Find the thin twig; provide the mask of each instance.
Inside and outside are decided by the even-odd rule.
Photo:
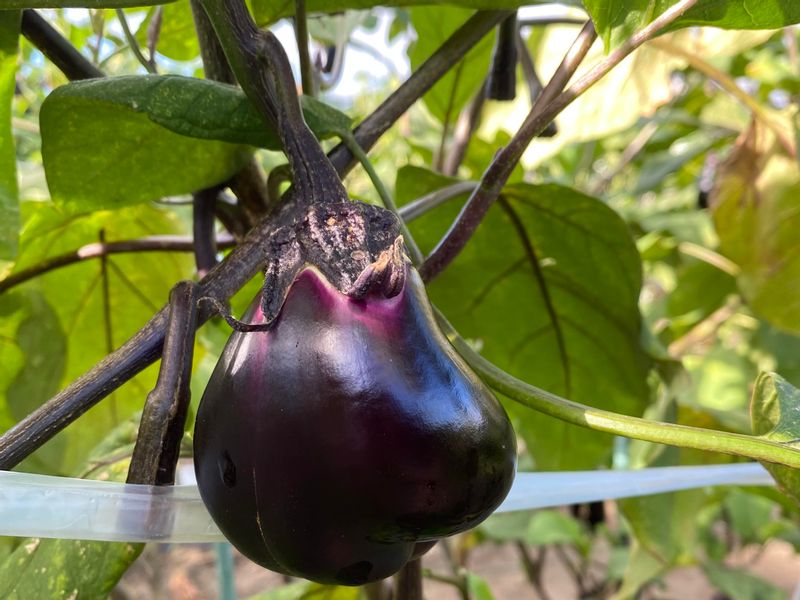
[[[538,17],[532,17],[520,19],[518,23],[519,27],[535,27],[559,24],[576,25],[582,25],[586,22],[586,17],[563,17],[542,16]]]
[[[460,114],[455,126],[452,143],[443,165],[442,171],[445,175],[452,176],[456,175],[460,166],[463,161],[470,143],[475,132],[480,123],[480,119],[486,96],[486,80],[464,110]]]
[[[795,75],[796,76],[800,76],[800,50],[798,49],[797,30],[795,27],[788,27],[784,29],[783,35],[784,43],[787,49],[790,67]]]
[[[174,483],[176,467],[190,399],[190,383],[197,314],[198,285],[192,282],[185,281],[177,284],[170,294],[169,315],[162,360],[156,385],[147,397],[128,473],[127,482],[154,485],[170,485]]]
[[[309,37],[306,8],[305,0],[295,0],[295,8],[294,25],[298,50],[303,94],[312,97],[316,96],[316,89],[313,66],[311,61],[309,47]]]
[[[542,572],[547,546],[542,546],[536,558],[533,557],[525,543],[520,541],[515,543],[515,545],[528,580],[531,585],[541,600],[549,600],[549,596],[543,585],[542,578]]]
[[[138,61],[145,69],[148,73],[157,74],[157,68],[154,60],[154,56],[151,55],[149,59],[145,57],[135,37],[131,31],[124,13],[123,9],[116,9],[116,15],[119,21],[125,37],[131,50]]]
[[[520,63],[524,77],[528,86],[529,98],[532,107],[541,94],[544,88],[537,71],[532,57],[527,45],[518,29],[517,36],[518,53]],[[539,135],[539,137],[554,137],[557,133],[557,129],[555,121],[551,121],[543,131]]]
[[[741,269],[737,264],[726,257],[710,249],[700,245],[689,242],[680,242],[677,247],[679,252],[702,261],[734,277],[741,275]]]
[[[728,302],[713,312],[698,323],[682,336],[673,341],[668,348],[669,355],[676,358],[680,358],[687,354],[693,348],[707,340],[713,338],[720,327],[736,314],[741,306],[741,300],[735,296]]]
[[[201,278],[212,268],[217,264],[217,251],[215,235],[215,204],[220,191],[218,187],[212,187],[193,194],[193,231],[194,251],[197,275]]]
[[[147,27],[146,34],[147,46],[150,59],[155,69],[155,58],[156,50],[160,37],[163,20],[163,6],[157,6],[154,11],[151,19]]]
[[[479,187],[474,191],[450,229],[425,262],[420,270],[423,280],[428,281],[435,277],[450,263],[466,244],[482,220],[491,205],[497,198],[505,183],[533,137],[542,131],[546,122],[540,125],[534,118],[566,85],[585,56],[596,37],[596,33],[591,22],[587,22],[537,101],[520,129],[505,148],[500,150],[482,177]]]
[[[591,191],[592,195],[600,195],[604,193],[614,178],[622,172],[639,153],[643,150],[647,143],[653,136],[657,132],[660,125],[658,121],[652,120],[645,125],[635,136],[624,150],[617,164],[604,175],[592,186]]]
[[[21,26],[21,33],[52,62],[69,80],[77,80],[104,77],[104,73],[86,58],[42,17],[34,10],[28,9],[23,11]]]
[[[83,246],[76,250],[49,258],[28,268],[12,274],[0,281],[0,294],[19,284],[59,268],[86,260],[119,253],[158,252],[168,251],[183,252],[194,252],[194,242],[192,238],[187,236],[152,236],[143,238],[102,243],[94,243]],[[219,235],[216,242],[218,248],[226,249],[235,246],[235,241],[232,236]]]
[[[107,255],[103,254],[100,258],[100,274],[102,297],[103,324],[106,352],[106,354],[110,354],[114,350],[113,336],[112,313],[110,295],[110,286]],[[118,420],[114,395],[112,394],[110,400],[112,420],[115,424]],[[105,244],[105,230],[101,229],[99,233],[99,242],[101,245]]]
[[[468,181],[461,181],[432,192],[409,203],[400,208],[398,212],[404,221],[409,222],[415,219],[436,207],[451,199],[473,191],[478,187],[478,182]]]

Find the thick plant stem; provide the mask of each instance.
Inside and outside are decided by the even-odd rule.
[[[568,400],[517,379],[486,360],[471,348],[441,314],[437,312],[437,319],[442,330],[458,352],[476,373],[494,390],[534,410],[572,424],[603,432],[651,442],[747,457],[755,460],[780,464],[800,469],[800,451],[788,445],[753,436],[654,421],[598,409]]]
[[[190,383],[197,314],[198,285],[192,282],[185,281],[177,284],[171,291],[168,322],[161,365],[156,385],[147,397],[129,469],[127,482],[154,485],[173,485],[190,397]]]
[[[531,117],[542,110],[566,85],[578,67],[596,38],[596,33],[591,22],[587,22],[550,81],[532,108],[525,122],[506,147],[500,150],[482,177],[480,185],[472,194],[452,226],[421,267],[420,273],[424,281],[429,281],[446,268],[463,248],[479,225],[489,208],[497,198],[511,173],[532,139],[544,130],[545,123],[541,126],[536,122],[532,122]]]
[[[654,37],[698,2],[698,0],[681,0],[666,10],[649,24],[633,35],[566,90],[564,89],[596,37],[593,25],[589,21],[581,31],[556,72],[535,103],[519,130],[506,147],[501,150],[484,173],[480,185],[472,195],[447,233],[428,258],[420,271],[425,281],[430,281],[452,262],[469,240],[492,204],[496,200],[509,176],[533,137],[542,133],[547,126],[559,113],[641,45]]]
[[[198,0],[189,0],[193,16],[205,74],[208,79],[230,84],[235,84],[236,80],[210,21]],[[266,185],[263,174],[255,158],[251,157],[245,166],[227,183],[238,199],[245,213],[248,225],[252,226],[267,209]]]
[[[336,172],[316,139],[304,121],[289,61],[281,44],[271,32],[258,29],[242,0],[201,0],[236,77],[244,92],[265,119],[275,125],[293,172],[293,182],[297,196],[302,203],[335,202],[348,202],[347,194]]]
[[[396,576],[396,590],[394,600],[423,600],[422,572],[421,559],[417,558],[409,561],[399,572]]]
[[[86,58],[42,17],[35,10],[27,9],[22,13],[21,31],[23,35],[47,57],[70,80],[77,80],[103,77],[106,75]]]

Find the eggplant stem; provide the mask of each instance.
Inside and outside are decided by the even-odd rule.
[[[162,356],[162,360],[156,385],[147,397],[128,473],[127,483],[158,485],[170,485],[174,483],[175,472],[190,399],[190,382],[197,316],[197,296],[199,287],[195,282],[184,281],[177,283],[170,294],[169,317]]]

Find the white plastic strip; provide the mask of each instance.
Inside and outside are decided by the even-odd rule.
[[[0,536],[14,536],[111,541],[179,543],[220,541],[224,539],[203,505],[195,485],[155,487],[0,471]],[[632,471],[605,471],[518,473],[511,491],[497,513],[644,495],[716,485],[770,485],[774,482],[765,469],[756,463],[720,465],[652,468]]]

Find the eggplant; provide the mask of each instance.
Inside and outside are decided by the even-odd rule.
[[[343,293],[314,265],[302,268],[289,287],[279,312],[270,323],[265,313],[263,297],[256,299],[244,318],[253,324],[269,324],[267,331],[233,332],[209,381],[197,412],[194,442],[195,470],[202,498],[224,535],[249,559],[269,569],[323,583],[359,585],[391,576],[411,558],[426,552],[438,539],[475,527],[499,505],[511,487],[516,465],[516,439],[507,415],[492,393],[458,356],[438,328],[417,271],[403,260],[404,275],[395,280],[391,294],[383,284],[355,297]]]

